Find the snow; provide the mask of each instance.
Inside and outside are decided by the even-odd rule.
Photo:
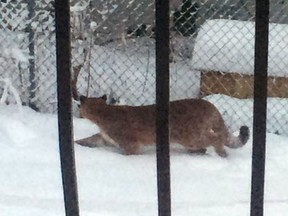
[[[1,216],[53,216],[64,215],[64,210],[57,130],[57,115],[38,113],[26,107],[22,107],[23,114],[20,114],[16,105],[2,105],[0,107],[0,156],[1,160],[0,165],[0,208]],[[82,216],[100,215],[105,216],[152,216],[157,215],[156,155],[154,147],[143,149],[143,154],[132,156],[123,156],[117,149],[105,147],[89,148],[75,145],[76,163],[78,182],[80,210]],[[238,216],[249,215],[250,205],[252,139],[241,149],[227,149],[230,156],[226,159],[220,158],[212,149],[208,149],[208,154],[203,156],[192,155],[187,153],[184,149],[176,145],[171,147],[171,168],[172,214],[182,216],[193,215],[206,216]],[[286,189],[288,185],[288,147],[287,143],[288,137],[267,133],[266,181],[265,186],[265,215],[282,216],[286,214],[288,209],[288,194]],[[76,140],[95,134],[98,130],[97,126],[84,119],[74,118],[74,136]],[[217,96],[208,99],[217,101]]]
[[[108,46],[100,46],[94,45],[91,51],[91,56],[94,56],[90,63],[90,68],[91,72],[89,92],[89,96],[99,96],[105,94],[114,94],[115,97],[124,99],[129,105],[139,105],[155,103],[156,88],[155,81],[155,46],[154,42],[147,38],[143,38],[138,41],[139,45],[131,40],[127,40],[127,44],[124,51],[123,47],[119,47],[115,44]],[[184,60],[173,63],[170,64],[170,75],[171,85],[170,92],[171,100],[195,97],[199,94],[200,82],[200,74],[198,71],[192,70]],[[88,65],[88,61],[86,61],[80,73],[77,84],[78,90],[81,94],[86,94],[87,90],[87,81],[89,78]],[[77,65],[76,61],[80,62],[83,51],[80,49],[74,49],[72,54],[75,58],[74,64]]]
[[[82,69],[81,69],[77,85],[79,93],[86,95],[87,91],[89,96],[99,96],[105,94],[112,94],[117,98],[123,99],[130,105],[139,105],[155,103],[156,88],[155,81],[155,40],[144,36],[136,41],[133,39],[127,39],[127,43],[124,47],[117,42],[102,46],[95,45],[90,47],[89,42],[84,42],[80,40],[74,41],[72,45],[72,63],[73,67],[83,63],[84,59],[83,50],[85,48],[91,50],[91,57],[86,60]],[[0,39],[5,40],[5,44],[0,45],[0,65],[3,70],[0,71],[0,78],[9,78],[20,93],[22,101],[26,103],[28,102],[30,83],[29,61],[28,39],[28,35],[24,33],[0,30]],[[33,101],[41,112],[57,112],[56,75],[56,62],[55,39],[53,34],[50,38],[39,36],[35,42],[35,81],[36,89]],[[170,64],[171,83],[170,94],[172,100],[178,99],[195,97],[199,94],[200,82],[200,72],[193,70],[187,63],[188,60],[180,60]],[[4,54],[4,50],[9,50],[9,55]],[[87,80],[90,80],[90,85],[87,87]],[[21,58],[21,52],[26,58]],[[0,86],[0,93],[1,95],[2,86]],[[95,28],[94,24],[90,27]]]
[[[8,95],[10,91],[13,95],[15,99],[16,103],[18,106],[20,113],[22,110],[21,106],[22,104],[21,99],[19,94],[17,90],[13,85],[9,79],[8,78],[4,79],[0,78],[0,83],[3,82],[5,83],[5,87],[4,88],[3,93],[0,100],[0,104],[4,104],[4,102],[8,101]]]
[[[15,81],[9,88],[4,86],[6,77],[13,81],[19,79],[18,62],[24,70],[28,67],[27,35],[11,33],[11,37],[7,31],[0,31],[0,38],[5,39],[5,44],[0,45],[0,61],[3,68],[0,88],[4,87],[1,97],[0,110],[0,170],[0,208],[1,216],[45,216],[64,215],[64,208],[58,143],[57,118],[55,114],[38,113],[26,107],[12,104],[9,97],[10,105],[4,104],[5,89],[11,93],[16,92],[13,86],[20,92],[19,83]],[[155,147],[143,149],[143,154],[135,156],[123,156],[115,148],[86,148],[75,144],[76,163],[81,215],[86,216],[99,215],[104,216],[157,215],[157,195]],[[208,215],[235,216],[249,215],[251,171],[252,138],[244,147],[236,150],[228,149],[229,157],[225,159],[218,157],[212,149],[208,149],[208,154],[204,156],[189,155],[182,147],[176,145],[171,147],[172,214],[181,216],[192,215],[204,216]],[[146,104],[155,102],[155,65],[154,46],[144,39],[142,49],[137,48],[132,41],[128,41],[127,50],[106,46],[95,46],[91,48],[92,55],[98,57],[89,65],[97,74],[91,77],[90,95],[112,94],[129,104]],[[198,34],[192,66],[201,69],[208,66],[215,70],[249,73],[253,64],[253,24],[228,21],[209,21],[209,26],[204,25]],[[287,180],[288,176],[287,156],[288,152],[287,138],[288,124],[287,113],[288,99],[268,98],[267,131],[267,158],[265,196],[265,215],[282,216],[287,212],[288,206]],[[44,106],[56,104],[56,83],[54,39],[44,41],[38,40],[42,47],[37,50],[37,74],[39,90],[36,94],[39,103]],[[253,109],[253,100],[241,100],[222,95],[213,95],[205,98],[215,104],[222,114],[229,129],[236,132],[242,124],[246,124],[252,129]],[[199,89],[199,73],[182,61],[171,63],[171,100],[197,96]],[[286,26],[270,24],[275,40],[271,40],[273,62],[269,64],[269,73],[280,75],[287,68],[286,37]],[[98,130],[97,126],[84,119],[74,118],[74,138],[79,139],[95,134]],[[88,75],[86,62],[79,78],[78,88],[81,93],[86,93]],[[73,49],[74,65],[81,62],[82,51],[77,48]],[[216,30],[220,28],[224,31],[223,35],[218,35]],[[234,35],[245,26],[242,34]],[[273,50],[280,55],[274,58]],[[44,107],[51,112],[57,109]],[[197,56],[202,58],[201,64],[197,60]],[[230,27],[231,33],[225,32]],[[47,55],[48,47],[51,55]],[[192,84],[187,87],[187,81]],[[23,89],[28,90],[25,84]]]
[[[231,131],[234,131],[242,125],[245,124],[252,128],[253,122],[253,99],[239,99],[220,94],[214,95],[206,96],[205,99],[211,102],[218,108],[222,115],[228,127]],[[267,100],[267,131],[270,133],[282,134],[288,136],[288,120],[287,109],[285,109],[288,105],[288,100],[283,98],[269,97]]]
[[[0,59],[12,59],[16,61],[15,63],[16,65],[20,62],[24,63],[28,63],[29,59],[28,50],[23,48],[25,39],[26,41],[25,33],[16,32],[18,33],[2,30],[0,32],[0,40],[6,42],[0,44]],[[2,60],[1,63],[2,65]]]
[[[254,71],[254,63],[255,23],[253,22],[232,20],[217,19],[213,20],[209,20],[204,23],[200,29],[197,37],[193,54],[192,67],[199,70],[209,71],[232,72],[252,75]],[[284,77],[288,77],[288,24],[275,24],[271,23],[269,26],[269,45],[268,72],[269,76]]]

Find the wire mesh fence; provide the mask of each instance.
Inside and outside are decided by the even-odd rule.
[[[243,124],[252,125],[253,95],[255,4],[253,0],[170,0],[170,57],[171,85],[170,100],[195,97],[203,97],[213,102],[219,109],[223,115],[229,128],[233,131]],[[151,0],[111,0],[107,1],[85,0],[80,1],[72,0],[71,6],[72,71],[76,80],[76,87],[80,94],[91,96],[108,95],[111,101],[133,105],[138,105],[155,103],[155,41],[154,37],[155,21],[155,3]],[[56,69],[54,16],[54,1],[50,0],[32,1],[1,0],[0,5],[0,37],[3,42],[0,46],[0,78],[9,78],[17,89],[24,103],[42,112],[55,112],[57,108],[56,95]],[[287,100],[288,92],[287,64],[288,28],[288,2],[280,0],[270,0],[270,29],[268,81],[268,109],[267,128],[270,133],[288,134]],[[0,84],[0,94],[6,88]],[[13,103],[13,97],[9,97],[7,102]]]

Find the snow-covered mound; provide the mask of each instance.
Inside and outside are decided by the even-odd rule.
[[[209,71],[232,72],[246,74],[253,74],[254,70],[254,55],[255,33],[255,23],[253,22],[232,20],[217,19],[206,21],[200,29],[196,41],[193,55],[192,66],[195,69]],[[288,77],[288,24],[269,24],[269,47],[268,70],[269,76]]]

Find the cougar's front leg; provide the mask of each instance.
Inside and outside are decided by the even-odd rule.
[[[94,135],[83,139],[77,140],[75,142],[80,145],[82,146],[91,147],[89,148],[94,148],[102,145],[106,145],[106,141],[105,140],[100,133],[98,133]]]
[[[207,150],[206,148],[202,148],[198,149],[188,149],[188,152],[192,154],[202,155],[206,154]]]

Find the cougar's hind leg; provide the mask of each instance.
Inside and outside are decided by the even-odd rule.
[[[140,145],[137,140],[133,137],[126,137],[125,141],[123,141],[120,143],[119,144],[120,148],[123,150],[125,155],[129,155],[140,154]]]
[[[207,149],[203,147],[202,148],[200,144],[198,147],[196,147],[192,144],[194,143],[193,140],[186,140],[178,143],[183,146],[186,150],[189,153],[193,154],[202,155],[206,154]]]
[[[217,137],[217,138],[213,140],[212,145],[214,148],[216,153],[221,157],[226,158],[228,155],[224,147],[224,142],[225,144],[226,139],[220,136]]]
[[[132,144],[128,143],[130,144],[126,144],[120,145],[121,149],[123,150],[125,155],[133,155],[140,154],[140,149],[139,144],[134,143]]]
[[[214,146],[215,152],[221,157],[226,158],[228,155],[225,149],[224,148],[223,144],[222,146]]]
[[[228,155],[224,147],[224,144],[227,140],[227,138],[224,132],[226,131],[221,131],[215,132],[215,131],[211,129],[208,133],[205,134],[208,140],[214,148],[216,153],[221,157],[226,158]]]

